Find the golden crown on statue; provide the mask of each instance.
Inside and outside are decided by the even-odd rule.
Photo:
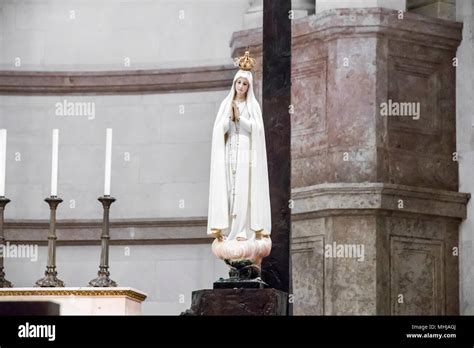
[[[243,56],[239,58],[235,58],[234,61],[235,66],[239,66],[241,70],[249,71],[253,68],[256,63],[255,59],[251,57],[250,58],[250,54],[249,50],[246,50],[244,56]]]

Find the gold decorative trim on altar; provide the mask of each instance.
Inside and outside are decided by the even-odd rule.
[[[55,289],[23,290],[12,290],[0,289],[0,296],[89,296],[98,297],[121,296],[125,296],[143,303],[147,296],[141,293],[136,292],[132,290],[114,290],[110,289],[85,290],[63,290]]]

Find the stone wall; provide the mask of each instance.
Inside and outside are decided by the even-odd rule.
[[[15,70],[117,70],[199,66],[232,62],[229,58],[228,41],[233,32],[242,28],[244,14],[248,7],[248,0],[202,0],[198,1],[186,0],[138,0],[111,1],[103,0],[68,1],[56,0],[23,0],[19,1],[5,0],[0,3],[0,69]],[[21,67],[15,66],[15,58],[21,58]]]
[[[50,181],[51,129],[56,128],[60,129],[59,152],[59,175],[58,194],[65,202],[58,208],[58,219],[92,219],[101,217],[101,204],[95,199],[103,193],[105,146],[105,128],[113,128],[112,180],[111,191],[117,199],[111,210],[111,219],[206,216],[208,204],[203,204],[202,197],[207,197],[209,186],[209,174],[212,125],[221,99],[226,95],[226,91],[209,92],[110,96],[0,96],[0,111],[3,127],[8,129],[8,157],[6,191],[12,201],[6,210],[6,219],[43,219],[48,216],[47,205],[43,200],[50,193]],[[65,102],[93,103],[95,107],[95,118],[84,115],[57,116],[56,104]]]

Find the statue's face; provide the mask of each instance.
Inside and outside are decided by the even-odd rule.
[[[245,78],[238,78],[235,84],[235,87],[238,94],[242,96],[246,94],[248,90],[249,86],[249,83],[247,79]]]

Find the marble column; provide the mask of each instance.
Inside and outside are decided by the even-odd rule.
[[[457,115],[457,144],[460,157],[459,170],[460,190],[466,192],[474,192],[474,180],[473,176],[474,168],[474,101],[473,97],[474,83],[474,35],[474,1],[457,1],[457,21],[463,22],[463,39],[457,53],[458,61],[456,85],[457,99],[456,109]],[[472,200],[468,206],[468,218],[461,224],[460,247],[461,252],[460,259],[460,315],[474,315],[474,209]]]
[[[456,5],[455,0],[407,0],[407,7],[408,11],[415,13],[422,14],[428,16],[451,20],[456,20]],[[469,3],[469,1],[464,1],[465,3]]]
[[[398,11],[380,8],[336,9],[301,19],[293,23],[292,60],[292,224],[293,309],[295,314],[343,315],[350,314],[392,315],[459,314],[459,225],[466,217],[466,205],[470,195],[458,192],[458,165],[456,153],[455,69],[452,62],[461,39],[462,24],[406,13],[401,21]],[[235,56],[250,45],[261,65],[261,31],[256,29],[234,33],[231,44]],[[419,107],[419,112],[403,112],[396,117],[393,105]],[[390,103],[390,116],[381,111]],[[256,71],[257,87],[260,74]]]
[[[253,28],[262,27],[263,21],[263,0],[249,0],[249,8],[244,16],[243,27],[245,29]],[[295,19],[307,16],[315,13],[315,4],[314,0],[292,0],[292,8]]]

